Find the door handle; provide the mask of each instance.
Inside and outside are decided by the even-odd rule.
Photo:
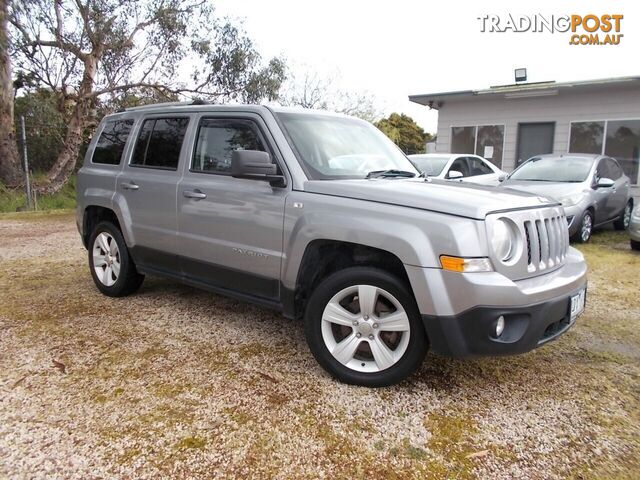
[[[208,196],[206,194],[198,190],[196,190],[192,191],[187,190],[183,191],[183,196],[187,198],[197,199],[196,200],[204,199]]]
[[[130,183],[122,183],[121,186],[123,189],[128,190],[138,190],[139,188],[140,187],[136,184],[132,182]]]

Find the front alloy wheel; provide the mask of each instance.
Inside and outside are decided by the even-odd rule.
[[[379,372],[395,365],[406,351],[410,336],[410,325],[406,312],[398,300],[391,293],[372,285],[355,285],[339,291],[329,302],[325,308],[322,317],[322,336],[326,347],[335,359],[352,370],[363,372]]]
[[[343,382],[374,387],[385,386],[397,383],[411,374],[421,363],[427,350],[427,340],[419,312],[410,289],[403,281],[384,271],[368,267],[352,267],[335,273],[321,282],[312,293],[305,312],[305,331],[310,349],[320,364],[331,374]]]
[[[574,240],[580,243],[584,243],[588,242],[592,234],[593,228],[593,217],[590,211],[586,211],[581,219],[580,228],[572,238]]]
[[[633,203],[630,199],[626,205],[619,218],[614,222],[614,226],[616,230],[625,230],[629,228],[630,223],[632,214],[633,207]]]

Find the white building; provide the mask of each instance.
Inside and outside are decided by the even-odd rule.
[[[549,82],[527,83],[492,87],[484,90],[469,90],[409,96],[409,100],[438,110],[436,152],[473,153],[484,156],[506,171],[510,171],[521,162],[537,154],[574,152],[606,154],[617,159],[633,184],[640,185],[640,76],[564,83]]]

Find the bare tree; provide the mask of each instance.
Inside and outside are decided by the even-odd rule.
[[[8,0],[0,0],[0,180],[10,186],[16,186],[21,182],[20,169],[20,160],[16,143],[14,125],[14,105],[12,77],[12,68],[9,51],[9,42],[7,26]]]
[[[293,73],[289,75],[279,100],[283,105],[292,106],[299,106],[304,108],[329,110],[361,118],[368,121],[373,122],[383,115],[376,107],[374,97],[368,91],[356,92],[344,90],[335,87],[336,80],[334,75],[324,76],[306,67],[298,68],[298,73]]]
[[[116,97],[130,90],[159,92],[160,96],[195,95],[213,100],[275,98],[284,77],[284,63],[275,57],[264,66],[250,39],[235,27],[214,17],[212,8],[206,0],[23,0],[9,9],[9,20],[15,33],[14,56],[17,66],[33,75],[38,82],[60,94],[60,111],[67,115],[67,129],[63,148],[47,176],[48,184],[42,189],[51,193],[62,187],[74,169],[84,130],[94,121],[91,114],[102,96]]]

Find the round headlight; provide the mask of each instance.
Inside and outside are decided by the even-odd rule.
[[[491,243],[496,256],[501,262],[508,262],[513,257],[515,250],[515,235],[512,227],[506,220],[498,219],[494,224],[492,230]]]

